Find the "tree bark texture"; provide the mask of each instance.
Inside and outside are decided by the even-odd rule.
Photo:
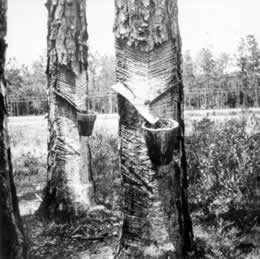
[[[67,220],[79,210],[87,210],[91,203],[89,194],[91,187],[85,168],[89,166],[88,158],[84,158],[84,150],[89,148],[87,138],[87,144],[85,138],[81,140],[78,129],[77,112],[86,112],[87,108],[86,101],[87,85],[88,81],[87,74],[87,56],[88,52],[87,43],[87,38],[86,5],[85,0],[48,0],[46,5],[48,10],[49,17],[48,22],[48,60],[47,67],[49,112],[48,117],[49,136],[48,143],[48,181],[43,202],[40,207],[40,211],[44,216],[63,220]]]
[[[176,120],[180,126],[177,132],[177,141],[172,158],[166,162],[157,164],[150,159],[142,128],[143,119],[132,104],[122,96],[118,96],[120,123],[119,133],[121,140],[120,152],[121,166],[121,173],[123,181],[123,195],[124,203],[123,207],[124,221],[118,254],[118,258],[184,258],[188,251],[192,251],[193,241],[193,236],[191,220],[188,209],[186,163],[184,143],[183,99],[181,43],[178,22],[177,0],[142,0],[138,1],[126,0],[115,0],[116,14],[114,29],[116,39],[117,81],[125,85],[142,104],[149,104],[152,113],[160,118],[170,118]]]
[[[12,171],[11,154],[10,150],[7,123],[7,111],[6,88],[6,83],[4,75],[5,58],[6,44],[5,40],[7,28],[6,20],[7,0],[0,0],[0,259],[14,259],[27,258],[27,248],[22,222],[19,211],[18,202]]]

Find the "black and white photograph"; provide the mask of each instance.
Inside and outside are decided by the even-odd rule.
[[[0,259],[260,259],[260,0],[0,0]]]

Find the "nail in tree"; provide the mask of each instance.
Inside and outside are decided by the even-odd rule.
[[[88,138],[92,133],[95,117],[87,114],[86,96],[88,79],[87,78],[87,56],[88,52],[87,43],[87,38],[86,5],[85,0],[48,0],[46,5],[48,10],[48,51],[47,55],[48,59],[47,67],[48,89],[48,101],[49,105],[48,120],[49,133],[48,146],[48,180],[44,198],[40,208],[39,212],[46,217],[62,220],[68,220],[79,211],[85,211],[95,204],[93,190],[91,181],[90,152],[88,142]]]
[[[9,140],[7,124],[7,108],[6,83],[4,74],[6,43],[5,39],[7,30],[6,11],[7,13],[7,0],[0,0],[0,258],[12,258],[14,259],[27,258],[26,242],[22,222],[19,211],[18,202],[13,176],[11,158],[11,153],[9,144]]]
[[[117,78],[118,84],[112,88],[119,93],[118,98],[120,121],[120,128],[119,132],[121,145],[120,149],[121,171],[123,186],[123,207],[124,221],[118,254],[119,258],[182,258],[192,249],[193,237],[191,220],[188,209],[186,163],[184,144],[183,99],[183,90],[181,68],[181,48],[178,18],[177,0],[142,0],[138,1],[124,0],[115,0],[116,14],[114,31],[116,40]]]

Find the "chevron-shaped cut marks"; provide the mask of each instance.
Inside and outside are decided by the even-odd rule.
[[[143,52],[130,47],[124,47],[117,41],[116,45],[117,67],[117,77],[119,81],[124,82],[129,89],[134,92],[134,94],[145,102],[151,102],[170,88],[176,87],[177,89],[176,83],[178,80],[178,73],[176,44],[172,41],[166,42],[159,47],[149,52]]]
[[[57,74],[57,81],[56,86],[54,92],[60,97],[65,100],[73,106],[79,110],[85,110],[86,104],[85,104],[87,84],[87,77],[85,73],[83,73],[76,75],[72,71],[65,68],[60,68],[60,69]]]
[[[56,80],[57,80],[55,91],[56,94],[67,101],[68,102],[74,107],[76,107],[76,97],[75,99],[76,93],[76,87],[75,76],[73,72],[69,70],[66,70],[66,68],[62,68],[58,71]]]
[[[87,74],[85,73],[80,73],[76,78],[76,97],[77,109],[81,111],[85,111],[87,106],[86,105],[86,101],[87,95],[86,97],[87,91]]]
[[[179,90],[179,84],[180,80],[178,77],[177,54],[177,45],[175,41],[169,41],[151,51],[147,52],[140,51],[130,47],[124,47],[118,42],[116,43],[117,57],[117,79],[121,82],[132,92],[136,100],[136,106],[151,105],[152,113],[157,116],[162,116],[162,115],[177,119],[177,102]]]

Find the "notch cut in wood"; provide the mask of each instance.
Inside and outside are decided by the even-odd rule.
[[[159,117],[155,116],[152,112],[151,108],[150,107],[150,102],[146,102],[144,98],[141,96],[139,96],[131,90],[125,85],[119,82],[118,83],[112,86],[111,88],[117,93],[121,95],[129,101],[135,108],[140,114],[143,118],[151,124],[154,124],[159,121]]]

